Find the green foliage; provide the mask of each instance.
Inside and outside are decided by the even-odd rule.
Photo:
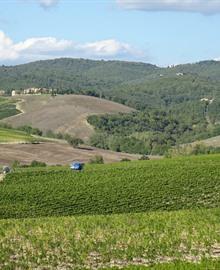
[[[6,176],[5,181],[1,183],[0,196],[0,218],[15,218],[48,216],[94,214],[126,213],[137,212],[143,212],[159,210],[177,210],[182,209],[219,207],[220,169],[219,171],[220,156],[210,155],[208,156],[191,157],[178,159],[171,159],[130,162],[122,162],[110,165],[87,165],[83,173],[77,174],[68,169],[63,168],[51,169],[24,170],[16,172]]]
[[[30,167],[45,167],[48,165],[44,162],[40,162],[40,161],[33,160],[30,165]]]
[[[90,159],[89,163],[92,164],[104,164],[104,160],[102,156],[98,155],[97,154],[94,158]]]
[[[75,148],[84,143],[82,139],[70,136],[67,137],[67,141],[71,146],[75,147]]]
[[[129,114],[107,115],[98,116],[94,115],[88,117],[88,122],[95,127],[97,133],[91,137],[90,142],[93,146],[120,152],[139,153],[144,155],[151,154],[164,154],[171,147],[178,144],[192,141],[196,139],[200,139],[214,135],[220,131],[216,128],[209,132],[207,124],[200,128],[204,131],[198,133],[199,129],[199,122],[189,123],[180,121],[170,113],[163,111],[153,110],[151,111],[136,111]]]
[[[23,125],[25,126],[21,126],[16,129],[26,132],[28,134],[36,135],[41,136],[43,135],[43,133],[40,129],[36,128],[34,128],[28,125]]]

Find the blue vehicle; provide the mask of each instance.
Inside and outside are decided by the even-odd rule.
[[[80,162],[73,162],[70,166],[71,169],[75,171],[79,171],[83,170],[84,164]]]

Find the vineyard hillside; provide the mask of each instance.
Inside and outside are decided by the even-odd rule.
[[[82,173],[75,173],[66,168],[51,168],[40,170],[30,171],[18,171],[7,176],[1,185],[0,194],[0,218],[16,218],[50,216],[61,216],[89,214],[107,214],[145,212],[160,210],[165,210],[167,211],[185,209],[220,207],[219,191],[220,185],[220,172],[219,168],[220,162],[220,155],[210,156],[183,158],[120,163],[107,165],[87,165],[85,169]]]

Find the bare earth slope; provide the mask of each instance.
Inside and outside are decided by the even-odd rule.
[[[19,103],[19,109],[24,113],[4,119],[5,122],[15,127],[21,126],[27,124],[40,129],[43,131],[51,130],[55,132],[68,133],[86,140],[90,137],[93,132],[93,128],[87,123],[86,119],[88,115],[96,114],[124,112],[124,113],[132,111],[133,109],[117,103],[93,97],[80,95],[65,95],[53,97],[46,95],[40,96],[21,96],[22,102]]]
[[[124,158],[132,160],[139,159],[140,155],[129,154],[125,153],[121,153],[89,147],[83,148],[73,148],[66,143],[48,142],[37,144],[0,144],[0,165],[11,164],[14,160],[18,160],[23,164],[28,164],[34,160],[45,162],[50,165],[62,164],[63,165],[69,164],[70,162],[75,161],[87,162],[96,155],[102,155],[106,163],[119,161]]]

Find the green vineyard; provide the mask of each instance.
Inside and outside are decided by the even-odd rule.
[[[40,170],[25,170],[16,172],[8,175],[0,185],[0,218],[17,218],[51,216],[88,215],[94,215],[143,212],[162,210],[170,211],[173,210],[203,208],[212,208],[220,206],[220,197],[219,193],[220,187],[220,156],[214,156],[195,157],[175,159],[166,159],[159,161],[147,161],[120,163],[120,164],[86,166],[85,171],[78,173],[70,171],[68,168],[52,168]]]
[[[215,209],[185,210],[165,212],[160,211],[148,213],[71,217],[56,217],[21,219],[9,219],[0,220],[0,269],[8,270],[20,269],[24,270],[41,269],[51,270],[56,269],[74,270],[97,269],[114,270],[122,268],[126,270],[143,270],[147,269],[162,270],[220,270],[220,263],[217,259],[220,246],[220,209]]]

